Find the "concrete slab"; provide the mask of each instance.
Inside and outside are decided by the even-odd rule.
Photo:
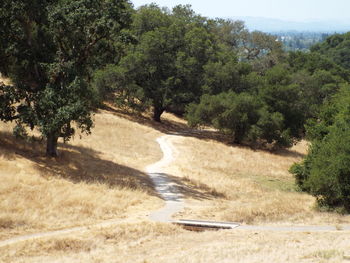
[[[233,229],[237,227],[239,227],[240,224],[239,223],[231,222],[223,222],[211,221],[195,220],[191,220],[181,219],[179,220],[173,221],[174,224],[180,225],[186,227],[190,227],[208,229]]]

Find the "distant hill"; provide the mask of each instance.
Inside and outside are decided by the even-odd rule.
[[[243,20],[248,28],[251,30],[257,30],[271,33],[283,31],[293,31],[314,32],[335,33],[333,32],[341,33],[345,32],[350,31],[350,22],[346,21],[338,21],[318,20],[302,21],[304,22],[290,21],[277,19],[257,17],[232,17],[233,19],[238,20]]]

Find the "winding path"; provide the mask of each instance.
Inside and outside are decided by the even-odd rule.
[[[163,153],[163,158],[158,162],[147,167],[147,172],[153,181],[155,188],[165,202],[165,206],[161,209],[155,212],[151,213],[150,218],[155,221],[166,222],[174,222],[171,218],[174,214],[180,211],[184,208],[184,201],[182,196],[177,189],[177,185],[172,182],[164,172],[164,168],[174,160],[173,153],[175,149],[171,142],[172,137],[182,135],[180,134],[176,134],[172,135],[165,135],[157,139],[157,140]],[[281,231],[302,232],[307,231],[311,232],[326,231],[350,231],[350,225],[334,226],[272,226],[250,225],[240,225],[234,228],[236,229],[260,231],[258,230],[271,231]]]
[[[159,161],[147,167],[146,170],[154,183],[156,190],[165,201],[166,205],[161,209],[150,214],[150,219],[159,222],[171,222],[171,216],[183,209],[184,203],[182,196],[177,190],[177,185],[173,182],[171,182],[166,174],[162,173],[162,171],[173,159],[174,148],[170,142],[171,135],[165,135],[157,139],[163,153],[163,158]],[[126,223],[132,223],[136,220],[131,221],[128,219],[112,219],[93,225],[69,228],[65,229],[23,235],[0,241],[0,248],[21,242],[42,238],[53,237],[79,232],[80,233],[88,231],[93,227],[106,227]]]
[[[159,161],[147,167],[146,170],[153,182],[156,190],[165,202],[165,206],[159,210],[151,213],[149,217],[152,220],[160,222],[171,222],[171,216],[180,211],[184,208],[184,202],[182,194],[178,190],[176,184],[170,180],[168,176],[163,172],[164,168],[170,164],[174,159],[173,154],[174,148],[170,141],[173,135],[165,135],[157,139],[157,140],[163,153],[163,158]]]
[[[159,222],[174,222],[171,217],[184,208],[184,200],[182,195],[178,190],[178,185],[170,180],[166,173],[164,173],[165,167],[175,160],[173,156],[175,149],[171,142],[172,138],[182,134],[175,134],[173,135],[165,135],[158,138],[157,140],[163,153],[163,158],[159,161],[147,167],[146,170],[153,182],[156,190],[165,202],[165,206],[159,210],[151,213],[149,217],[151,220]],[[59,230],[37,233],[19,236],[6,240],[0,241],[0,248],[20,242],[47,237],[53,237],[76,232],[84,232],[89,230],[93,227],[106,227],[119,224],[136,222],[135,220],[125,219],[115,219],[113,220],[108,220],[98,224],[86,226],[70,228]],[[334,226],[270,226],[248,225],[241,225],[235,228],[236,229],[260,231],[258,230],[268,231],[307,232],[330,231],[350,231],[350,225],[342,226],[338,227]]]

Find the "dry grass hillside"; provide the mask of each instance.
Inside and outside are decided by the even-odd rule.
[[[54,159],[44,157],[44,144],[39,140],[30,141],[15,140],[11,133],[10,125],[0,123],[0,240],[27,233],[86,225],[91,226],[87,231],[17,243],[0,248],[0,262],[150,262],[348,262],[350,248],[349,232],[278,232],[238,230],[224,231],[190,232],[173,225],[150,222],[146,216],[152,210],[159,208],[162,204],[144,170],[145,166],[160,159],[162,155],[155,139],[163,134],[188,130],[184,121],[166,113],[163,124],[155,124],[146,118],[123,114],[112,108],[107,108],[95,114],[95,128],[90,136],[76,137],[69,144],[59,144],[60,158]],[[349,216],[318,212],[314,207],[314,198],[296,191],[288,168],[292,163],[301,159],[307,148],[304,141],[292,149],[273,153],[227,144],[223,138],[211,130],[172,137],[172,142],[176,149],[174,162],[166,169],[171,179],[182,185],[181,190],[186,198],[186,210],[175,216],[190,219],[210,219],[235,221],[258,224],[336,224],[341,231],[341,224],[350,222]],[[131,220],[111,227],[98,227],[93,225],[107,219]]]
[[[170,174],[181,176],[182,182],[195,186],[203,192],[212,193],[212,197],[192,198],[189,202],[189,207],[177,217],[186,218],[198,218],[240,222],[246,224],[337,224],[350,223],[350,216],[344,216],[334,213],[319,212],[315,208],[315,199],[309,195],[297,191],[292,175],[287,171],[294,162],[299,162],[306,152],[307,146],[306,142],[302,141],[291,149],[274,152],[255,150],[240,146],[232,146],[212,140],[204,140],[188,136],[184,137],[174,137],[173,142],[177,151],[175,162],[166,170]]]
[[[153,189],[153,185],[147,175],[143,172],[146,165],[154,162],[161,158],[161,153],[155,139],[161,134],[155,130],[123,118],[110,111],[101,111],[95,115],[95,128],[91,136],[77,136],[68,144],[60,143],[59,148],[60,157],[56,159],[44,157],[44,143],[39,141],[16,140],[11,133],[11,125],[1,123],[0,130],[0,175],[1,179],[0,188],[0,239],[24,233],[51,230],[76,226],[93,224],[108,219],[134,217],[139,213],[144,214],[158,207],[162,204]]]

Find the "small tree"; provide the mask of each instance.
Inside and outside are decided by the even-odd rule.
[[[57,156],[57,139],[62,136],[66,141],[75,133],[71,123],[75,122],[80,130],[89,133],[92,126],[91,114],[96,94],[89,84],[90,76],[94,69],[105,62],[101,59],[103,51],[102,46],[97,46],[106,41],[116,39],[120,30],[130,22],[130,3],[126,0],[117,1],[107,0],[81,0],[71,1],[37,0],[33,1],[3,0],[0,5],[0,61],[0,71],[11,78],[14,85],[10,88],[1,84],[0,97],[0,119],[7,121],[16,120],[18,125],[24,125],[32,128],[37,127],[47,140],[47,156]]]
[[[343,86],[339,94],[334,97],[330,103],[325,105],[320,115],[318,120],[309,124],[307,130],[310,139],[312,139],[312,145],[308,154],[302,163],[293,165],[290,170],[296,176],[296,181],[302,190],[309,192],[317,197],[318,203],[322,206],[333,207],[341,207],[350,212],[350,116],[350,90],[349,86]]]
[[[187,112],[186,117],[190,126],[210,125],[233,137],[234,142],[239,143],[246,142],[251,143],[259,141],[261,142],[274,143],[285,146],[290,145],[289,131],[284,129],[283,120],[283,116],[277,112],[274,113],[268,112],[267,108],[263,101],[255,96],[245,93],[237,94],[233,92],[228,92],[215,95],[203,95],[199,104],[190,104],[187,108]]]

